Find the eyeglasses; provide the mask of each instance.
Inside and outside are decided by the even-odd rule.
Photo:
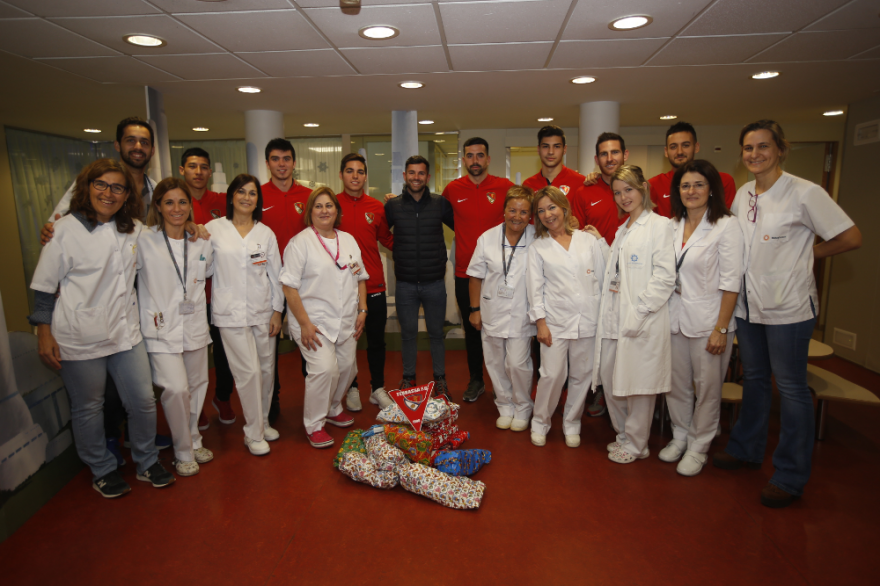
[[[111,184],[99,179],[93,181],[91,183],[94,188],[101,192],[105,191],[109,188],[112,193],[118,195],[123,195],[128,192],[128,188],[124,185],[115,183]]]
[[[750,222],[755,223],[757,219],[758,210],[757,206],[758,200],[758,195],[749,192],[750,197],[749,202],[749,206],[750,208],[747,214],[747,218]]]
[[[692,188],[698,191],[702,191],[704,189],[709,185],[705,182],[696,182],[692,184],[684,183],[680,184],[680,192],[689,192]]]

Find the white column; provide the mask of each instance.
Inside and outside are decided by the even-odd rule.
[[[145,92],[147,112],[147,119],[154,132],[154,153],[148,174],[156,183],[166,177],[172,176],[169,136],[167,126],[167,120],[164,109],[164,102],[162,93],[154,88],[145,85]]]
[[[619,133],[620,121],[619,123],[620,111],[619,103],[610,101],[588,102],[580,105],[578,156],[578,169],[581,173],[585,174],[593,170],[595,166],[595,142],[599,135],[605,132]]]
[[[246,155],[247,157],[248,173],[259,178],[261,183],[266,183],[270,178],[265,162],[265,148],[268,142],[275,138],[284,138],[283,113],[278,111],[262,110],[250,110],[245,112]]]
[[[410,157],[419,153],[418,147],[417,110],[409,111],[392,111],[392,157],[391,180],[392,192],[398,194],[402,191],[404,183],[403,176],[405,161]]]

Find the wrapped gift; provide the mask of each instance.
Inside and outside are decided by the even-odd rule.
[[[398,469],[400,485],[407,491],[422,495],[450,508],[461,509],[479,509],[485,488],[485,484],[466,477],[456,477],[420,464],[412,464]]]
[[[442,451],[436,454],[434,458],[433,465],[436,469],[454,476],[469,476],[477,472],[483,465],[491,461],[491,451],[482,449],[470,449],[467,450]]]
[[[389,489],[394,488],[398,483],[398,473],[394,471],[379,470],[366,454],[355,451],[350,451],[342,454],[338,468],[342,473],[357,482],[368,484],[376,488]],[[402,465],[397,469],[405,469]]]

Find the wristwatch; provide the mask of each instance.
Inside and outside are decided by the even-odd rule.
[[[475,307],[472,306],[469,308],[471,313],[478,312],[482,311],[481,310],[479,306]]]
[[[722,327],[715,326],[714,330],[722,334],[726,334],[728,333],[728,329],[726,327],[724,328],[720,328]]]

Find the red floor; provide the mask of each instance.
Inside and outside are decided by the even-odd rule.
[[[488,485],[482,507],[476,511],[450,510],[398,487],[388,492],[351,482],[330,465],[336,450],[315,450],[308,445],[301,426],[302,390],[298,353],[281,357],[283,415],[276,426],[282,435],[265,458],[250,456],[242,442],[241,421],[224,427],[209,407],[212,424],[204,442],[217,456],[194,477],[180,479],[168,489],[156,490],[136,480],[131,462],[122,469],[133,491],[117,501],[102,500],[91,487],[88,470],[82,472],[6,542],[0,544],[0,572],[2,585],[147,584],[277,585],[282,584],[375,584],[381,581],[429,584],[700,584],[824,584],[877,584],[880,501],[876,497],[880,471],[880,410],[832,404],[827,439],[816,446],[812,479],[803,498],[787,510],[762,508],[758,495],[773,471],[768,457],[762,470],[726,472],[707,466],[699,477],[685,478],[655,456],[668,440],[653,434],[650,459],[623,466],[608,461],[605,445],[614,438],[607,418],[585,418],[580,449],[565,447],[557,414],[545,448],[531,446],[527,432],[516,433],[494,429],[496,413],[490,394],[463,406],[459,426],[472,434],[465,447],[488,448],[494,460],[474,476]],[[820,364],[878,392],[880,376],[833,358]],[[454,398],[460,398],[467,379],[464,351],[447,352],[448,377]],[[369,427],[378,409],[368,404],[355,416],[357,427]],[[400,354],[389,353],[388,382],[396,382],[400,375]],[[419,352],[419,373],[430,373],[430,354]],[[360,372],[367,373],[366,353],[358,352]],[[727,438],[726,430],[711,451],[723,448]],[[328,429],[339,443],[346,430]],[[360,377],[362,388],[369,386],[366,374]]]

